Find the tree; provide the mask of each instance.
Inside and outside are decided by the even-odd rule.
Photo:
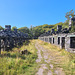
[[[3,30],[4,29],[1,25],[0,28],[0,30]]]
[[[17,28],[15,25],[14,28],[13,26],[11,30],[14,31],[14,29],[18,29]]]
[[[75,20],[73,23],[72,21],[71,32],[70,30],[71,34],[73,32],[75,32]]]
[[[75,13],[73,9],[71,11],[67,12],[65,16],[67,19],[68,20],[72,17],[74,17],[75,16],[74,13]]]
[[[31,24],[30,30],[29,28],[29,33],[31,38],[34,38],[35,34],[34,26],[33,28]]]
[[[67,18],[67,21],[68,23],[70,18],[74,18],[75,17],[75,13],[73,9],[72,10],[66,13],[65,17]],[[70,32],[75,32],[75,22],[73,20],[72,22],[71,28]]]
[[[29,28],[25,27],[22,27],[18,29],[20,31],[24,33],[29,33]]]

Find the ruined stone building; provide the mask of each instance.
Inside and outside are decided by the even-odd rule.
[[[75,32],[73,33],[69,33],[69,32],[71,29],[72,22],[75,22],[75,18],[71,18],[69,21],[69,28],[66,28],[62,29],[62,25],[58,25],[57,27],[57,31],[55,33],[54,29],[51,29],[51,33],[47,33],[47,32],[39,36],[39,39],[46,42],[53,44],[61,48],[62,49],[63,48],[68,51],[73,52],[75,51]]]
[[[18,45],[22,45],[25,40],[28,39],[28,34],[22,33],[24,32],[17,31],[17,29],[14,29],[14,31],[11,31],[11,25],[5,25],[5,29],[4,30],[0,30],[0,54],[2,50],[3,51],[8,50]]]

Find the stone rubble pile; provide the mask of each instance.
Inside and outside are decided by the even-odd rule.
[[[25,33],[22,32],[16,30],[18,29],[14,29],[14,31],[11,31],[11,25],[5,25],[5,29],[4,30],[0,30],[0,54],[2,50],[3,51],[11,49],[14,47],[16,47],[18,45],[22,45],[24,43],[22,42],[26,42],[24,41],[28,39],[28,35],[29,34]]]

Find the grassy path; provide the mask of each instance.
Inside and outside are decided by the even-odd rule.
[[[73,61],[75,56],[75,54],[72,54],[68,52],[67,53],[64,49],[60,49],[57,47],[48,43],[42,42],[44,41],[37,40],[36,44],[35,45],[36,49],[38,50],[37,55],[38,53],[38,59],[36,61],[39,65],[40,63],[39,68],[36,74],[37,75],[75,75],[75,72],[73,68],[75,67],[75,66],[72,65],[75,65],[73,62],[71,65],[71,61]]]
[[[51,65],[51,60],[55,60],[55,57],[52,56],[50,51],[47,49],[43,47],[42,47],[37,41],[35,46],[38,51],[37,53],[38,55],[38,59],[36,61],[37,63],[40,62],[40,67],[37,73],[35,74],[38,75],[51,75],[55,74],[60,75],[65,75],[62,68],[56,68],[56,70],[54,72],[52,71],[54,66],[53,65],[52,63]],[[50,59],[50,57],[51,57],[51,58]]]

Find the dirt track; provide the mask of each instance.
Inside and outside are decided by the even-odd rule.
[[[50,62],[51,60],[55,60],[56,57],[51,56],[51,55],[50,51],[44,48],[37,42],[36,42],[35,46],[38,51],[37,53],[38,55],[38,59],[35,61],[39,64],[40,64],[38,71],[37,71],[36,75],[65,75],[65,73],[64,73],[62,68],[56,67],[56,69],[54,69],[54,65],[51,63]],[[50,57],[51,57],[51,58],[50,59]]]

